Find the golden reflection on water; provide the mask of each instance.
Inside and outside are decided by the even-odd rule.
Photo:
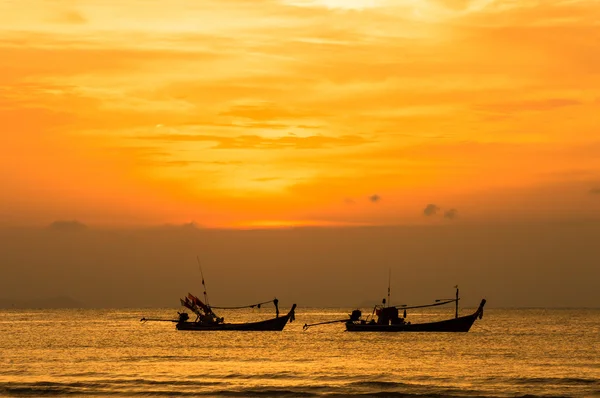
[[[0,395],[54,393],[58,395],[91,393],[100,394],[207,394],[211,395],[264,393],[268,395],[341,393],[345,395],[378,393],[509,396],[522,394],[543,395],[549,393],[561,395],[594,394],[600,392],[600,310],[506,310],[486,309],[483,320],[477,320],[469,333],[347,333],[342,323],[302,329],[303,324],[345,318],[351,309],[307,309],[299,307],[296,322],[287,325],[283,332],[178,332],[172,323],[139,323],[141,317],[173,317],[177,309],[0,311],[0,360]],[[219,311],[230,322],[242,322],[273,317],[270,309],[250,311]],[[409,318],[413,323],[451,317],[450,310],[409,311]]]

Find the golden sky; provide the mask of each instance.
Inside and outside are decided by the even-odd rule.
[[[232,227],[292,225],[373,225],[599,218],[600,207],[600,3],[596,0],[171,0],[3,0],[0,7],[0,224],[47,224],[55,220],[78,220],[85,223],[120,225],[193,222],[205,227]]]

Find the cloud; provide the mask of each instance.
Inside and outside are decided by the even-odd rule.
[[[453,219],[456,217],[457,217],[457,209],[456,209],[453,208],[446,211],[445,210],[444,217],[452,220]]]
[[[140,137],[140,139],[149,140],[159,140],[167,142],[217,142],[213,148],[224,149],[281,149],[285,148],[308,149],[314,149],[330,147],[356,146],[365,144],[370,142],[370,141],[357,135],[346,135],[338,137],[330,137],[318,135],[304,137],[290,136],[275,137],[273,138],[254,135],[244,135],[232,137],[210,135],[188,134],[162,134],[160,135]]]
[[[281,178],[279,177],[262,177],[260,178],[254,178],[253,181],[262,182],[268,182],[272,181],[281,180]]]
[[[471,4],[471,0],[438,0],[434,2],[444,7],[450,9],[457,11],[464,10],[468,8]]]
[[[563,98],[551,98],[551,99],[523,101],[517,101],[498,103],[482,105],[477,108],[488,111],[504,113],[508,113],[528,111],[547,111],[559,108],[571,106],[581,105],[582,101]]]
[[[590,189],[589,193],[595,195],[600,195],[600,188],[594,188]]]
[[[433,204],[428,204],[424,210],[423,211],[426,216],[432,216],[436,214],[440,209],[437,205]]]
[[[67,11],[59,14],[54,18],[48,22],[53,22],[61,24],[85,24],[89,21],[80,12],[72,10],[73,11]]]
[[[376,203],[380,201],[381,199],[381,198],[378,194],[374,194],[370,196],[369,199],[371,202]]]
[[[87,229],[87,226],[84,224],[75,220],[71,221],[67,221],[57,220],[50,224],[48,228],[52,230],[61,231],[81,231]]]
[[[296,119],[303,118],[313,118],[321,113],[315,110],[305,111],[292,110],[277,106],[273,104],[265,103],[266,104],[254,105],[239,105],[231,107],[228,111],[221,113],[221,116],[230,116],[238,118],[252,119],[258,121],[270,121],[275,119],[288,118],[292,118]]]

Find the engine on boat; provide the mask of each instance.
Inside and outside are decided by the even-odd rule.
[[[179,322],[185,322],[189,319],[189,315],[185,312],[181,312],[180,314],[178,311],[179,317]]]
[[[362,314],[363,313],[359,310],[357,309],[353,311],[352,312],[350,316],[350,320],[353,322],[355,322],[359,320]]]

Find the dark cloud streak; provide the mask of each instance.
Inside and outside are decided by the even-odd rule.
[[[69,221],[58,220],[51,223],[48,228],[55,231],[66,231],[73,232],[82,231],[87,229],[86,225],[80,222],[75,220]]]
[[[376,203],[380,201],[381,200],[381,196],[377,195],[379,194],[374,194],[369,197],[369,199],[372,203]]]
[[[452,208],[454,209],[450,209],[446,211],[445,210],[444,217],[451,220],[457,217],[457,213],[458,213],[457,209],[456,209]]]
[[[436,214],[440,209],[437,205],[433,204],[428,204],[423,211],[424,215],[427,216],[432,216]]]

